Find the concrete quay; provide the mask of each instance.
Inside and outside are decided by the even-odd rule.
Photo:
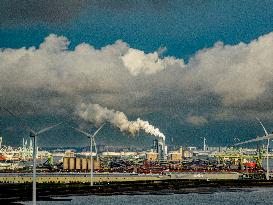
[[[94,173],[93,182],[96,183],[126,182],[141,181],[160,181],[172,179],[191,180],[237,180],[241,178],[242,174],[237,172],[219,172],[215,173],[205,172],[184,172],[182,173],[170,173],[162,175],[160,174],[145,174],[123,173]],[[37,173],[37,183],[90,183],[90,173]],[[12,183],[17,184],[32,183],[32,173],[0,173],[0,183]]]

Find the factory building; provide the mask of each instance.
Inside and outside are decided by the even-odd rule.
[[[159,154],[155,152],[147,152],[146,155],[146,159],[149,161],[157,161],[159,158]]]
[[[159,153],[158,141],[159,140],[155,139],[153,141],[153,151],[157,153]]]
[[[182,152],[183,158],[192,158],[193,156],[193,151],[191,150],[183,150],[183,154]]]
[[[174,161],[175,162],[182,161],[182,153],[175,151],[174,152],[170,152],[168,156],[169,161]]]
[[[102,152],[101,156],[116,157],[134,157],[142,155],[142,153],[136,152]]]
[[[170,152],[168,155],[168,160],[171,161],[181,161],[185,158],[189,158],[193,157],[194,149],[188,149],[190,148],[185,149],[184,150],[182,146],[178,149],[180,150]]]
[[[91,162],[90,158],[86,158],[72,157],[63,157],[63,170],[70,171],[87,171],[91,169]],[[93,169],[95,170],[100,169],[100,163],[96,160],[98,159],[93,159]]]
[[[217,146],[219,147],[206,146],[206,151],[215,152],[222,152],[227,150],[227,147]]]
[[[162,160],[166,160],[167,156],[167,146],[165,145],[165,141],[161,138],[159,139],[154,139],[153,142],[153,152],[158,153],[158,159]]]

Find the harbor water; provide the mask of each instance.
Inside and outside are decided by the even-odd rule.
[[[122,195],[100,196],[95,195],[89,196],[79,196],[59,197],[53,199],[58,199],[62,200],[67,199],[71,199],[71,201],[39,201],[38,204],[43,205],[63,205],[105,205],[138,205],[142,204],[153,205],[169,205],[167,204],[176,205],[207,205],[211,204],[216,205],[257,205],[261,204],[265,205],[269,205],[273,204],[273,188],[245,188],[241,189],[234,189],[224,190],[226,189],[211,192],[209,191],[200,193],[176,194],[169,194],[159,195],[155,194],[141,195]],[[22,204],[33,204],[30,202],[26,202]]]

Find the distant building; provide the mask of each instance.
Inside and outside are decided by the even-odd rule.
[[[68,150],[66,151],[65,152],[65,156],[68,157],[74,157],[75,153],[73,150]]]
[[[160,137],[159,141],[158,139],[154,139],[153,142],[153,151],[156,153],[158,153],[158,158],[162,160],[166,159],[167,153],[167,146],[165,145],[165,141],[163,141]]]
[[[174,152],[170,152],[169,155],[169,160],[172,161],[182,161],[182,153],[175,151]]]
[[[117,157],[128,156],[126,157],[133,156],[138,156],[141,154],[137,152],[127,152],[121,151],[123,152],[104,152],[100,155],[107,157],[105,156],[112,157]]]
[[[204,151],[216,152],[214,151],[218,152],[222,152],[227,150],[227,147],[215,146],[206,146],[206,150]]]
[[[188,150],[197,150],[197,147],[188,147]]]
[[[159,158],[159,154],[155,152],[147,152],[146,155],[146,159],[149,161],[157,161]]]
[[[183,153],[182,154],[183,158],[189,158],[193,157],[193,150],[183,150]]]
[[[153,141],[153,151],[157,153],[159,152],[158,147],[158,141],[159,140],[155,139]]]

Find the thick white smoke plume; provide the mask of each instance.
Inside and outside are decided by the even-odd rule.
[[[127,117],[123,112],[112,110],[110,110],[97,104],[89,104],[81,103],[77,111],[77,114],[82,118],[87,121],[94,123],[100,124],[106,122],[108,122],[120,129],[121,132],[127,132],[133,135],[134,135],[142,130],[146,133],[155,136],[164,140],[165,140],[165,137],[163,133],[161,133],[159,129],[150,124],[149,123],[148,121],[144,121],[139,118],[135,121],[129,121]]]

